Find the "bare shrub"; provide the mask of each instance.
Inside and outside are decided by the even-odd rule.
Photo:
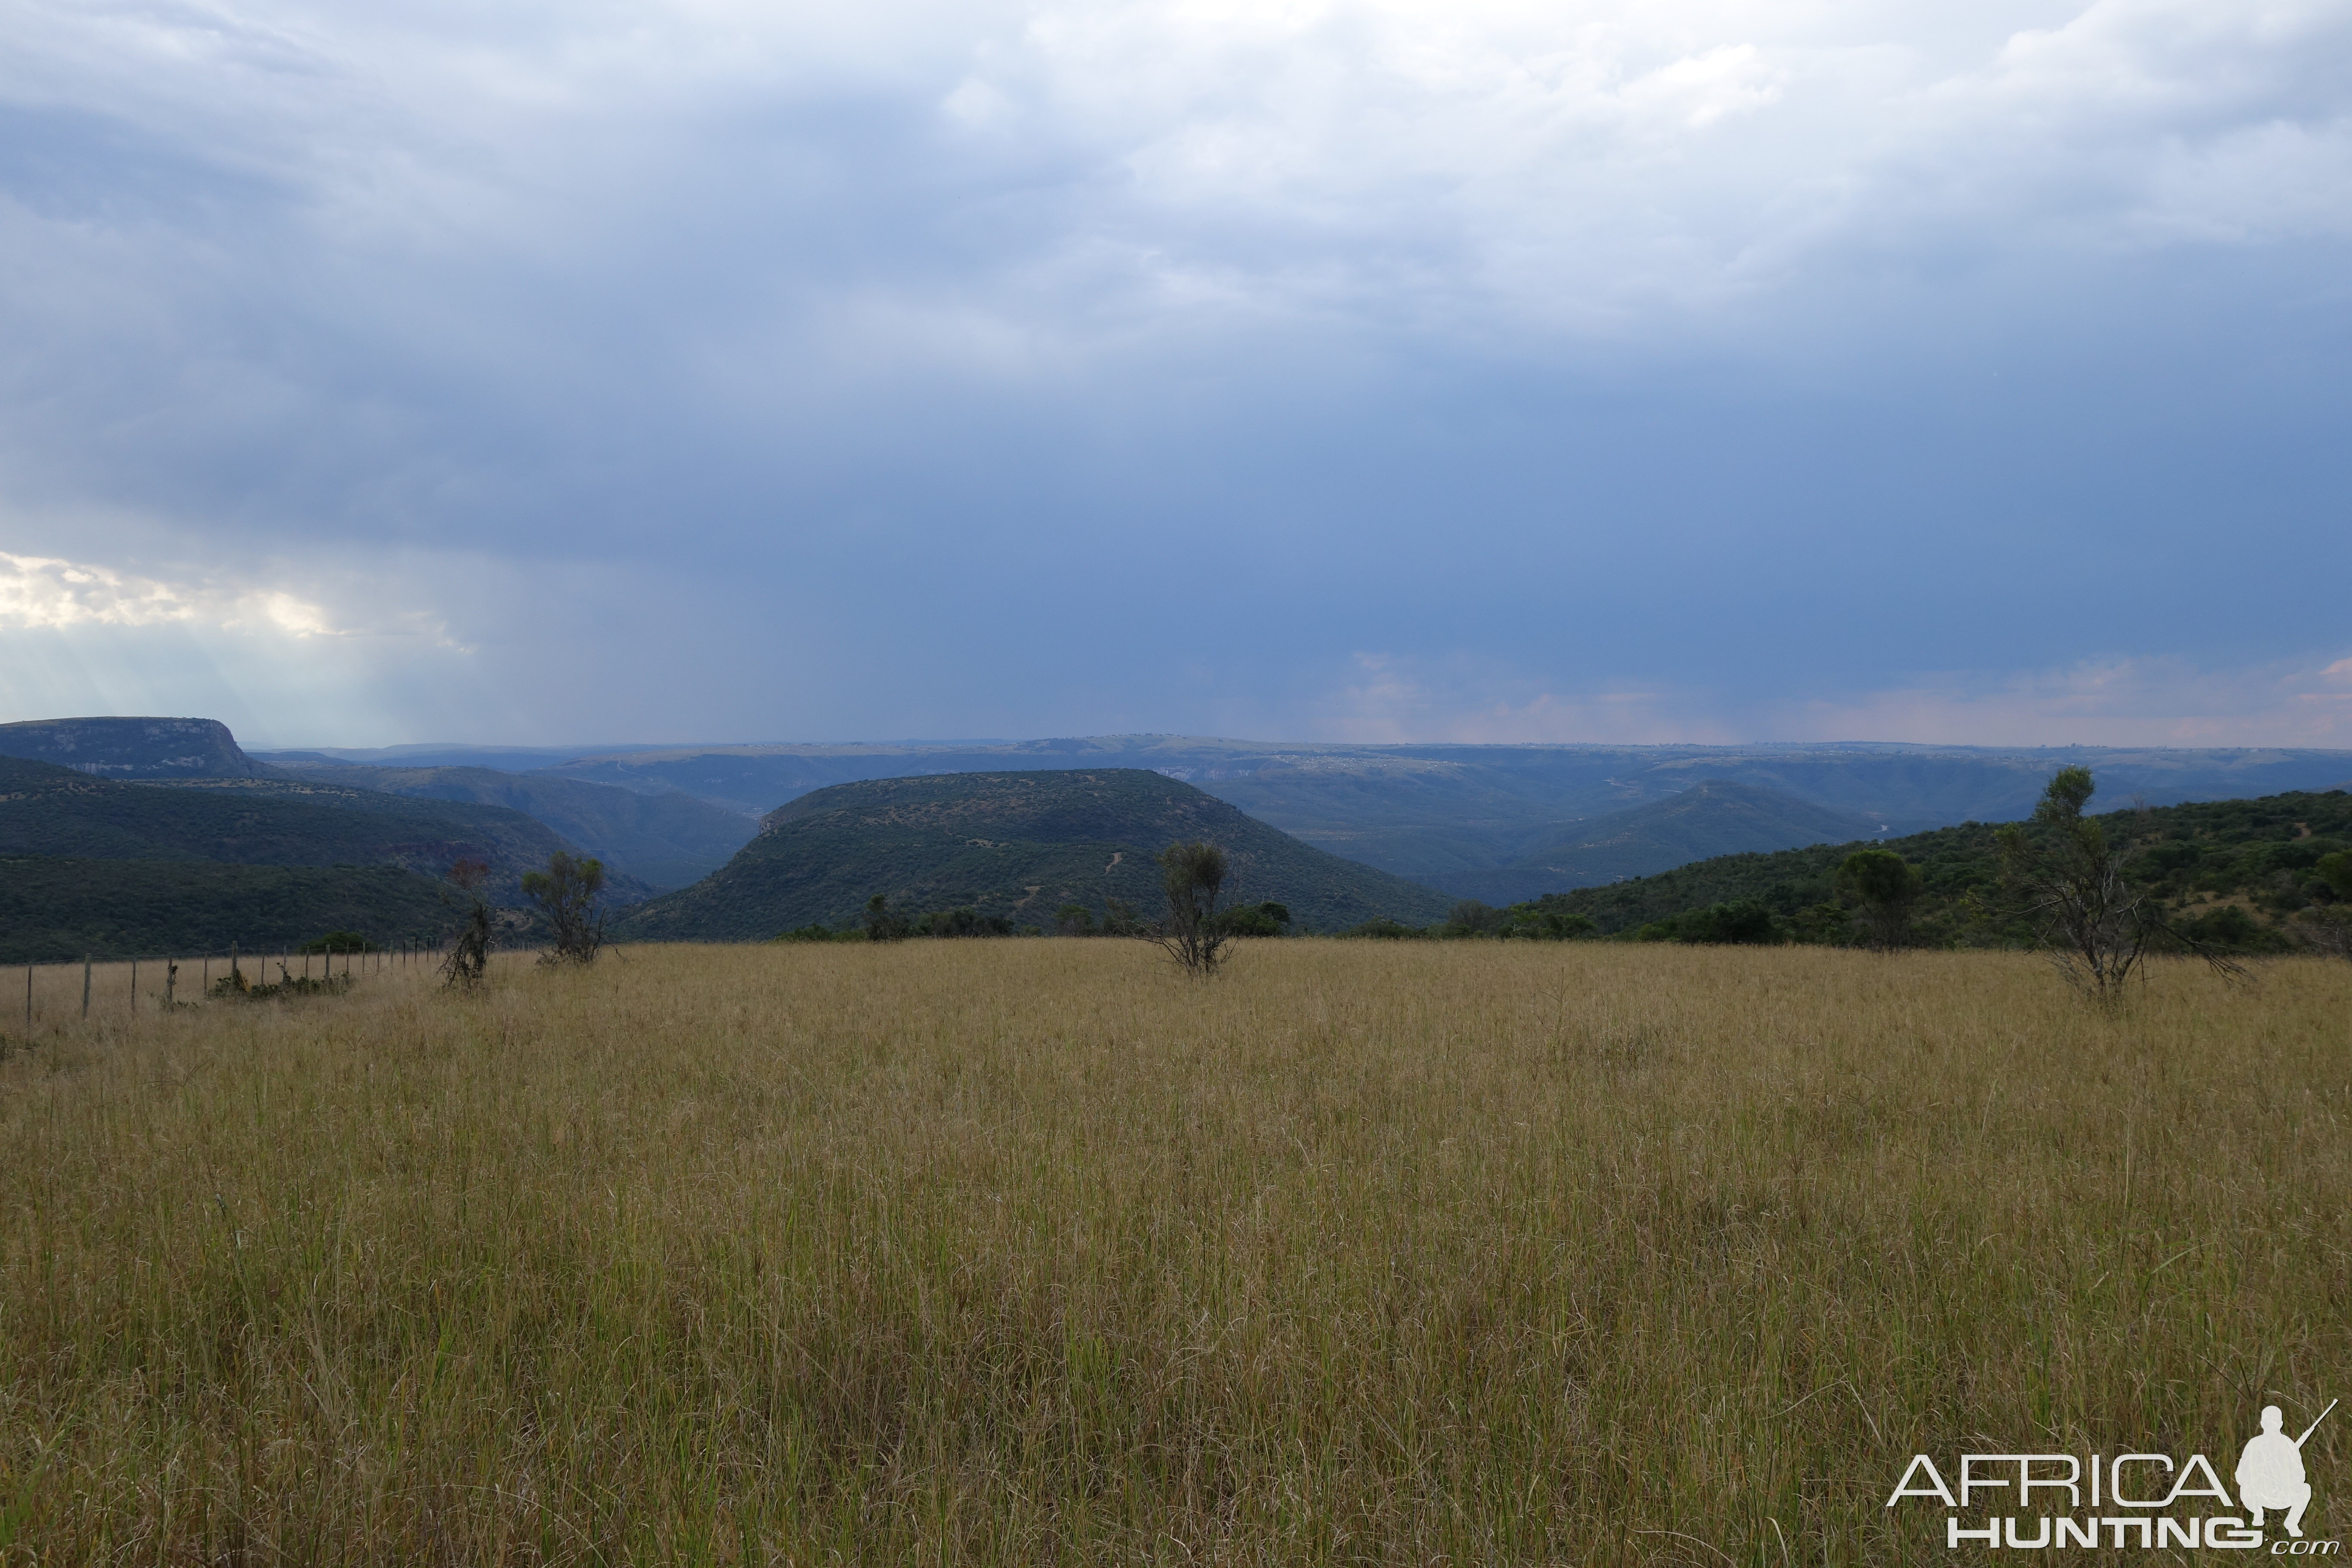
[[[440,968],[446,986],[468,990],[479,984],[486,972],[492,931],[492,913],[482,890],[489,872],[486,861],[463,858],[452,865],[446,879],[470,898],[470,909]]]
[[[2029,824],[2004,826],[1997,837],[2005,883],[2022,915],[2068,982],[2102,1005],[2114,1005],[2152,947],[2162,942],[2195,952],[2225,976],[2243,976],[2243,966],[2167,924],[2154,898],[2134,885],[2126,874],[2135,847],[2127,836],[2113,841],[2101,823],[2084,811],[2095,788],[2090,769],[2074,764],[2053,774]]]

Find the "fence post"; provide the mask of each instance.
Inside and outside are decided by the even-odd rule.
[[[135,1016],[136,1006],[138,962],[135,957],[131,962],[130,985],[130,1001],[131,1013]]]
[[[25,1009],[26,1040],[30,1041],[33,1024],[33,1006],[35,965],[28,962],[26,968],[26,1003]]]
[[[81,1016],[86,1022],[89,1011],[91,989],[91,957],[86,952],[84,971],[84,984],[82,990]]]
[[[174,995],[177,964],[175,960],[167,960],[167,967],[165,989],[163,1001],[167,1011],[174,1005]]]

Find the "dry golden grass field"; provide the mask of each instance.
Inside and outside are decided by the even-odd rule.
[[[1915,1451],[2207,1452],[2224,1473],[2265,1401],[2299,1426],[2352,1384],[2352,965],[2278,961],[2240,988],[2168,963],[2113,1017],[2083,1005],[2025,956],[1573,944],[1255,942],[1214,983],[1187,983],[1139,942],[1031,941],[631,950],[583,973],[502,960],[479,995],[449,995],[414,973],[363,976],[349,996],[129,1013],[120,969],[85,1026],[53,973],[37,1043],[0,1064],[0,1561],[90,1563],[1067,1563],[1843,1564],[1949,1562],[1940,1509],[1882,1506]],[[2352,1534],[2352,1422],[2339,1410],[2309,1442],[2314,1538]]]

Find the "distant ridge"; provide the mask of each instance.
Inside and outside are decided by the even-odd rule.
[[[541,772],[516,773],[478,766],[376,766],[331,762],[278,760],[274,769],[294,777],[409,797],[499,805],[524,813],[602,860],[610,870],[638,878],[656,889],[681,889],[717,870],[759,830],[754,819],[698,797],[669,790],[647,793]]]
[[[803,796],[771,813],[761,834],[721,870],[693,887],[654,900],[621,921],[615,935],[635,940],[758,940],[808,923],[850,925],[877,891],[909,911],[961,907],[1050,930],[1063,904],[1083,904],[1099,919],[1110,900],[1124,900],[1147,918],[1159,916],[1163,901],[1155,857],[1171,842],[1203,837],[1226,848],[1234,867],[1232,892],[1246,900],[1281,901],[1301,929],[1331,931],[1382,916],[1421,925],[1444,917],[1451,900],[1444,894],[1307,847],[1188,784],[1144,769],[1100,769],[932,775],[837,784]]]
[[[0,723],[0,756],[51,763],[93,776],[118,779],[265,776],[270,772],[242,751],[226,724],[207,718],[88,717]]]
[[[2281,748],[2005,748],[1860,742],[1729,745],[1407,744],[1255,742],[1167,735],[1125,735],[1011,742],[695,746],[579,757],[551,772],[641,790],[675,789],[756,815],[826,785],[881,777],[1083,768],[1149,768],[1188,782],[1310,845],[1434,887],[1462,886],[1460,875],[1517,866],[1535,835],[1681,795],[1701,779],[1748,784],[1862,818],[1895,836],[1965,821],[2008,821],[2029,815],[2053,772],[2074,763],[2094,767],[2109,798],[2164,805],[2352,785],[2352,751]]]
[[[1822,806],[1766,786],[1707,778],[1665,798],[1537,836],[1510,865],[1489,871],[1465,871],[1433,879],[1448,890],[1500,905],[1652,874],[1710,857],[1773,851],[1885,837],[1880,825],[1856,814]]]

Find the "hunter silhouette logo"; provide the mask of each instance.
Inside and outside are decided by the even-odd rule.
[[[2214,1464],[2200,1452],[2182,1460],[2163,1453],[2136,1452],[2116,1455],[2011,1452],[1962,1454],[1949,1481],[1928,1454],[1916,1454],[1885,1506],[1892,1510],[1907,1499],[1934,1500],[1947,1510],[1947,1545],[2036,1549],[2061,1548],[2260,1550],[2265,1545],[2264,1515],[2280,1513],[2286,1537],[2268,1543],[2269,1556],[2334,1556],[2342,1552],[2340,1541],[2306,1541],[2302,1523],[2315,1495],[2305,1465],[2305,1446],[2338,1403],[2333,1399],[2298,1436],[2288,1436],[2280,1406],[2263,1407],[2259,1433],[2245,1442],[2234,1472],[2235,1502]]]
[[[2284,1526],[2290,1537],[2302,1538],[2301,1521],[2313,1495],[2302,1458],[2302,1447],[2338,1401],[2334,1400],[2300,1436],[2288,1440],[2283,1430],[2283,1411],[2276,1405],[2265,1406],[2261,1413],[2262,1432],[2246,1443],[2235,1472],[2242,1504],[2248,1511],[2250,1527],[2261,1529],[2264,1510],[2285,1510]]]

